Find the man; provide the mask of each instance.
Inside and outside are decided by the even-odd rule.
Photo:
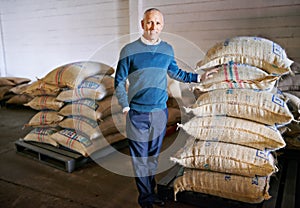
[[[168,98],[167,87],[167,74],[172,78],[182,82],[199,82],[204,80],[211,76],[217,69],[212,70],[200,75],[193,73],[189,73],[179,69],[175,61],[173,48],[167,43],[163,41],[159,38],[164,25],[163,15],[157,8],[152,8],[145,11],[141,25],[144,32],[141,38],[133,42],[126,45],[121,51],[115,77],[115,83],[116,95],[126,117],[126,128],[130,152],[134,168],[136,183],[139,194],[138,203],[143,207],[153,207],[152,204],[164,205],[163,201],[159,199],[155,193],[156,182],[154,177],[157,167],[158,156],[161,148],[166,129],[168,114],[166,103]],[[127,78],[129,82],[128,95],[126,91],[126,82]]]

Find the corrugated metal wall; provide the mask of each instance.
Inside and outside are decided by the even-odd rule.
[[[201,57],[199,50],[203,53],[214,44],[227,38],[240,35],[252,35],[266,37],[278,43],[285,48],[290,58],[300,63],[300,0],[183,0],[82,0],[49,0],[45,1],[31,0],[0,0],[0,47],[0,76],[7,75],[30,77],[41,77],[58,65],[79,60],[87,59],[100,47],[126,34],[138,32],[140,19],[145,8],[157,7],[165,14],[165,24],[166,39],[175,45],[175,53],[178,58],[192,67]],[[119,52],[108,50],[102,55],[115,56]]]

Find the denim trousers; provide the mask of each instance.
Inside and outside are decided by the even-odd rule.
[[[156,183],[155,179],[155,175],[157,170],[158,163],[158,159],[164,137],[166,132],[166,128],[168,117],[168,108],[163,109],[151,112],[141,112],[131,109],[128,113],[126,120],[126,129],[128,140],[129,147],[132,160],[133,167],[135,175],[135,179],[137,187],[139,193],[138,202],[141,205],[152,204],[154,199]]]

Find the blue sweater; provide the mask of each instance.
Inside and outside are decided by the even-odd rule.
[[[128,106],[132,109],[143,112],[149,112],[166,108],[166,103],[168,99],[167,86],[167,74],[174,79],[183,82],[197,82],[197,74],[186,72],[178,68],[177,64],[174,58],[174,52],[172,46],[163,41],[156,45],[149,45],[145,44],[139,39],[126,45],[121,51],[115,77],[115,83],[116,95],[120,104],[123,108]],[[127,77],[129,82],[128,96],[126,92],[126,81]]]

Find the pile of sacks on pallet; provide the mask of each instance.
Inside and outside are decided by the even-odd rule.
[[[80,153],[84,156],[89,156],[96,151],[121,140],[125,139],[125,122],[124,117],[121,113],[120,106],[116,104],[113,98],[114,86],[114,79],[111,75],[114,73],[114,69],[104,64],[95,62],[75,62],[58,67],[51,71],[44,78],[38,80],[25,90],[24,93],[35,97],[25,105],[39,111],[36,115],[35,114],[25,126],[34,128],[23,139],[26,141],[32,141],[50,144],[54,146],[61,146],[75,151]]]
[[[218,72],[210,79],[198,84],[195,88],[201,92],[195,103],[189,107],[185,108],[187,114],[191,114],[192,118],[185,123],[179,125],[189,136],[185,146],[172,156],[171,160],[184,166],[184,174],[176,178],[174,182],[175,200],[177,192],[184,191],[193,191],[250,203],[258,203],[270,198],[268,193],[270,176],[277,172],[275,151],[286,146],[285,142],[277,126],[285,126],[294,120],[293,116],[281,94],[276,91],[274,87],[279,78],[283,75],[290,73],[290,67],[293,62],[289,60],[284,50],[279,45],[268,39],[256,37],[235,37],[216,44],[208,51],[203,60],[198,63],[197,70],[200,73],[211,68],[219,67]]]
[[[285,97],[287,104],[293,115],[296,120],[300,120],[300,64],[297,63],[293,65],[293,71],[295,74],[294,76],[286,75],[282,76],[282,77],[278,82],[278,86],[277,84],[278,89],[282,91],[282,92]],[[283,131],[282,132],[282,135],[287,144],[286,148],[291,149],[300,150],[300,123],[298,122],[293,121],[279,130]]]
[[[95,62],[78,62],[67,64],[54,69],[44,77],[32,83],[22,92],[23,94],[33,96],[32,100],[24,105],[32,108],[38,111],[29,121],[25,126],[33,128],[23,139],[25,141],[31,141],[49,144],[58,147],[62,146],[80,153],[86,157],[112,144],[126,139],[125,127],[126,129],[125,117],[119,104],[114,94],[114,69],[104,64]],[[181,114],[177,102],[175,98],[170,97],[167,104],[169,109],[169,114],[168,125],[170,127],[180,121]]]
[[[11,104],[22,105],[30,101],[33,97],[30,95],[24,94],[22,93],[26,88],[31,80],[29,78],[19,77],[0,77],[0,101],[4,104]]]

